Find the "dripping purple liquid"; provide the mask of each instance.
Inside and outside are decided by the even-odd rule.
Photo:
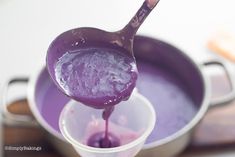
[[[116,136],[109,132],[109,119],[114,109],[114,106],[110,107],[108,107],[104,109],[102,116],[105,121],[105,130],[104,132],[100,132],[96,133],[89,138],[87,144],[89,146],[99,148],[109,148],[116,147],[120,146],[120,141]]]

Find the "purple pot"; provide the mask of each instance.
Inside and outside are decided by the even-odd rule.
[[[154,156],[169,157],[175,155],[183,150],[189,142],[193,130],[205,114],[210,104],[220,104],[230,101],[234,98],[235,94],[234,90],[235,84],[227,67],[222,61],[212,61],[198,65],[184,53],[175,47],[165,42],[152,38],[140,36],[135,36],[134,51],[137,60],[137,64],[139,71],[139,77],[137,83],[137,88],[139,92],[149,99],[154,106],[158,115],[155,129],[149,138],[138,156],[142,157],[146,156],[150,157]],[[65,140],[62,136],[59,130],[58,123],[59,116],[62,109],[69,99],[58,90],[51,80],[44,65],[29,79],[28,90],[28,99],[30,108],[36,118],[37,122],[48,132],[49,138],[55,146],[60,151],[68,156],[77,156],[73,149]],[[232,92],[227,95],[216,100],[210,101],[211,91],[209,82],[202,69],[210,65],[219,65],[223,67],[229,77]],[[28,123],[28,117],[10,114],[5,108],[5,117],[9,119],[20,120],[24,123]],[[12,79],[7,86],[14,83],[22,82],[27,82],[27,79]]]

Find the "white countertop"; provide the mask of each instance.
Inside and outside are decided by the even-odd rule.
[[[0,0],[0,86],[7,80],[15,76],[28,76],[33,73],[38,66],[45,64],[45,56],[49,44],[57,35],[66,30],[77,27],[88,26],[101,28],[110,31],[114,31],[122,28],[129,20],[133,16],[137,9],[141,4],[143,0],[63,0]],[[224,27],[235,32],[235,12],[234,8],[235,4],[235,0],[161,0],[159,4],[142,26],[138,34],[148,35],[159,38],[172,43],[183,50],[198,62],[205,60],[210,56],[210,52],[204,47],[209,36],[220,27]],[[233,152],[232,154],[226,156],[234,156]]]

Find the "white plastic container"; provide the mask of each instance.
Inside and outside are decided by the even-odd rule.
[[[91,147],[86,145],[85,141],[87,136],[89,136],[90,132],[100,131],[105,129],[104,125],[104,121],[102,118],[102,110],[93,109],[75,101],[71,101],[66,105],[61,114],[59,122],[60,124],[60,129],[63,135],[68,142],[72,144],[76,151],[83,157],[132,157],[136,155],[141,149],[145,142],[145,141],[152,131],[156,122],[156,118],[155,111],[150,102],[144,97],[136,92],[134,92],[131,96],[128,101],[124,101],[117,105],[109,120],[110,126],[109,130],[113,133],[118,137],[122,137],[124,136],[131,137],[137,137],[127,143],[118,147],[110,148],[97,148]],[[125,137],[122,139],[120,138],[120,142],[127,139]],[[93,124],[94,129],[90,129]]]

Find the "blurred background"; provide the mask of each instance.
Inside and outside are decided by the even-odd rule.
[[[57,1],[35,0],[0,0],[0,12],[1,26],[0,33],[1,63],[0,70],[2,73],[0,79],[1,83],[13,75],[30,75],[38,65],[45,63],[45,59],[46,51],[50,42],[59,34],[64,31],[73,28],[85,26],[90,26],[104,29],[110,31],[114,31],[122,28],[130,19],[142,3],[142,0],[101,0],[93,1],[71,0],[64,1],[62,0]],[[226,27],[234,32],[235,25],[235,18],[234,5],[232,0],[176,0],[162,0],[157,7],[151,14],[139,30],[138,34],[148,35],[168,41],[182,49],[196,60],[200,61],[206,57],[208,53],[205,45],[212,32],[222,27]]]
[[[141,0],[75,0],[0,0],[0,87],[2,87],[6,81],[15,76],[31,76],[40,66],[45,64],[45,58],[47,49],[52,40],[60,33],[72,28],[88,26],[100,28],[109,31],[115,31],[121,29],[131,18],[139,7],[144,2]],[[141,27],[137,34],[146,35],[166,41],[174,45],[182,50],[194,59],[199,64],[214,57],[219,58],[223,58],[207,49],[207,42],[215,32],[222,29],[235,34],[235,1],[231,0],[161,0],[159,4]],[[224,152],[229,157],[235,156],[229,149],[229,153]],[[22,90],[15,95],[19,94],[23,95],[25,90]],[[227,61],[231,66],[235,67],[231,61]]]

